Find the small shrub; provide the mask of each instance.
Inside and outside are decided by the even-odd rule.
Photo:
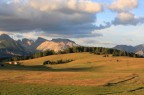
[[[1,64],[0,66],[3,67],[4,67],[4,64]]]

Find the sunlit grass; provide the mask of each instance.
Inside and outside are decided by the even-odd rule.
[[[22,63],[20,66],[14,65],[5,65],[4,67],[0,67],[0,95],[110,95],[142,95],[144,88],[143,79],[144,81],[144,74],[143,76],[144,70],[143,68],[144,64],[144,59],[140,58],[120,57],[103,57],[103,55],[96,55],[88,53],[74,53],[70,54],[54,55],[35,59],[22,61]],[[63,60],[72,59],[73,61],[65,64],[47,65],[43,66],[43,62],[49,60],[54,61],[59,60],[61,59]],[[114,85],[110,86],[106,84],[113,83],[114,83]],[[137,76],[133,78],[133,75],[137,75]],[[130,78],[132,77],[133,79]]]

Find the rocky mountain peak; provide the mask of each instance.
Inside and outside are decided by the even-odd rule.
[[[38,37],[36,41],[30,40],[32,39],[23,38],[22,40],[18,40],[16,41],[10,37],[10,36],[6,34],[2,34],[1,36],[0,34],[0,51],[1,51],[0,53],[3,54],[11,56],[15,55],[19,55],[21,56],[34,53],[39,51],[52,50],[56,51],[56,52],[64,50],[64,49],[76,46],[78,46],[75,42],[68,39],[64,39],[60,38],[56,39],[53,39],[50,41],[44,38],[40,37]]]
[[[28,46],[31,46],[34,42],[35,41],[25,38],[23,40],[22,38],[22,43]]]
[[[36,41],[35,40],[36,44],[38,42],[42,42],[47,41],[47,40],[41,37],[38,37]]]

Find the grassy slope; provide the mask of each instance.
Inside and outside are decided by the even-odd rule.
[[[133,58],[125,57],[110,57],[106,58],[101,56],[102,55],[97,55],[86,53],[72,53],[74,54],[69,54],[57,55],[49,56],[36,59],[28,60],[22,62],[24,66],[6,66],[2,68],[0,68],[0,95],[19,95],[19,93],[22,93],[22,95],[101,95],[136,95],[142,95],[143,91],[144,91],[143,86],[144,88],[143,81],[144,77],[143,73],[144,73],[143,67],[144,63],[144,59]],[[42,66],[43,62],[47,60],[49,60],[54,61],[59,59],[73,59],[74,61],[66,64],[54,65]],[[107,83],[107,86],[103,86],[106,85]],[[108,85],[111,84],[113,85]]]

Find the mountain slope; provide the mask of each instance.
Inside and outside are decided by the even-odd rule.
[[[22,47],[24,46],[22,46],[10,37],[8,35],[4,34],[0,35],[0,57],[4,57],[17,55],[22,56],[20,55],[25,55],[27,53],[25,49]]]
[[[47,41],[47,40],[41,37],[38,37],[37,39],[32,46],[32,48],[36,49],[39,45],[46,41]]]
[[[36,49],[40,51],[52,50],[57,51],[62,50],[66,48],[64,43],[58,43],[50,41],[46,41],[44,42],[37,47]]]
[[[31,52],[32,54],[33,50],[31,46],[35,43],[34,42],[33,40],[30,40],[26,38],[25,38],[21,40],[18,40],[17,43],[18,43],[23,47],[24,47],[27,52]]]

